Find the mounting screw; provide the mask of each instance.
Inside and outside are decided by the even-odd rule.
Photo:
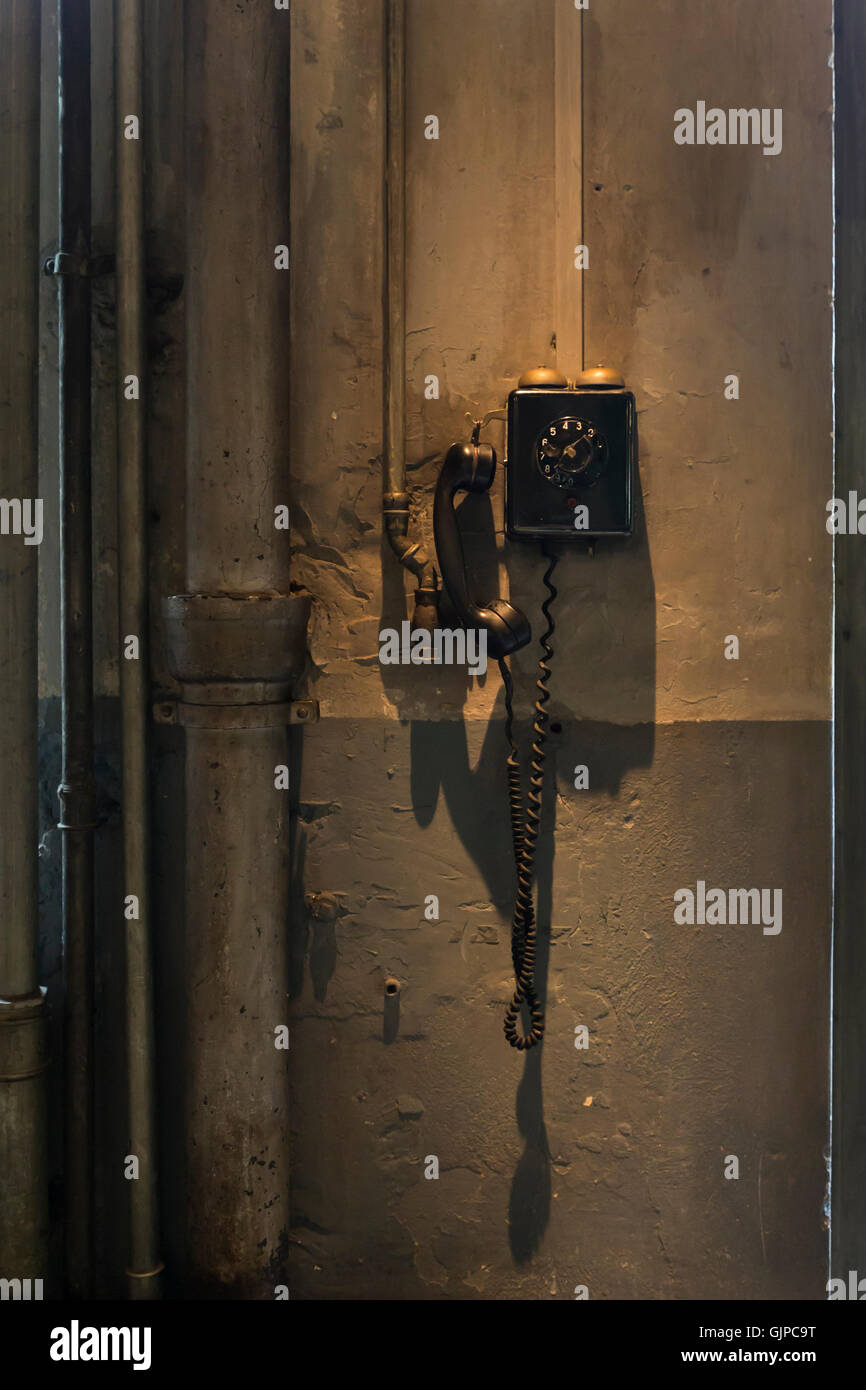
[[[318,701],[311,699],[303,699],[291,702],[289,713],[289,724],[318,722],[319,717],[319,708]]]
[[[153,714],[155,722],[159,724],[168,724],[175,725],[178,721],[178,711],[177,702],[173,701],[159,701],[153,707]]]

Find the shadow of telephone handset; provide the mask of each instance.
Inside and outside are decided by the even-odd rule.
[[[544,1030],[544,1012],[534,984],[536,933],[533,898],[535,848],[540,824],[549,669],[555,625],[549,610],[557,591],[550,580],[562,545],[591,544],[605,538],[627,538],[633,533],[633,501],[637,448],[634,399],[617,372],[601,367],[581,372],[573,385],[558,371],[541,367],[525,373],[507,399],[506,530],[507,539],[540,543],[549,562],[543,581],[549,594],[541,606],[547,625],[541,639],[528,796],[524,806],[519,758],[513,736],[513,680],[505,659],[531,641],[531,625],[518,607],[498,596],[481,603],[471,596],[455,505],[458,492],[488,492],[495,478],[496,454],[492,446],[479,440],[480,422],[468,443],[454,443],[446,453],[433,500],[435,545],[443,583],[462,625],[484,633],[487,653],[497,659],[505,687],[508,787],[517,884],[512,930],[512,951],[516,988],[505,1018],[504,1034],[511,1045],[523,1051],[540,1043]],[[529,1027],[520,1028],[524,1008],[528,1011]]]

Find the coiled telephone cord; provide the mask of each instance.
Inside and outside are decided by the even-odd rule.
[[[506,763],[512,836],[517,877],[517,890],[512,925],[512,956],[516,987],[504,1020],[504,1033],[510,1045],[519,1050],[527,1050],[541,1043],[545,1026],[544,1011],[535,990],[536,924],[533,897],[535,855],[540,823],[547,723],[546,705],[550,697],[547,685],[550,675],[549,663],[554,653],[550,640],[556,628],[549,608],[558,591],[550,580],[559,556],[545,549],[544,553],[550,562],[542,580],[549,593],[541,607],[547,626],[540,639],[543,654],[539,659],[539,673],[532,733],[532,751],[527,802],[524,808],[520,766],[513,731],[513,678],[504,657],[498,663],[505,690],[506,736],[511,750]],[[524,1003],[529,1011],[530,1025],[528,1032],[522,1032],[520,1017]]]

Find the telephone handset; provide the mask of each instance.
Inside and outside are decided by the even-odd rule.
[[[475,602],[469,592],[462,541],[454,508],[454,497],[460,491],[480,493],[491,487],[496,472],[496,454],[492,446],[485,443],[454,443],[447,452],[439,477],[434,498],[434,529],[436,550],[444,584],[461,623],[468,628],[483,629],[487,635],[487,651],[493,657],[502,658],[527,644],[531,638],[530,626],[524,614],[509,602],[496,597],[484,606]]]
[[[509,1044],[523,1051],[539,1044],[544,1034],[544,1012],[534,988],[536,933],[533,899],[535,849],[540,825],[551,645],[555,625],[549,609],[557,593],[551,579],[561,544],[590,543],[609,537],[629,538],[633,529],[633,498],[637,448],[634,399],[617,373],[601,367],[582,372],[572,386],[560,372],[542,367],[524,374],[507,399],[506,530],[507,539],[540,543],[549,561],[543,580],[549,594],[541,606],[547,625],[541,637],[528,796],[524,805],[520,765],[513,733],[513,680],[505,658],[529,643],[532,628],[517,606],[497,597],[483,604],[471,598],[454,502],[458,491],[487,492],[495,479],[496,455],[491,445],[479,442],[480,422],[469,443],[454,443],[446,454],[436,488],[434,507],[435,545],[444,586],[463,626],[486,631],[488,653],[497,659],[505,688],[508,788],[517,888],[512,925],[512,955],[516,986],[503,1026]],[[521,1032],[520,1020],[525,1009],[530,1027]]]

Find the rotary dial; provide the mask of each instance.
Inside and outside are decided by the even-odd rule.
[[[542,477],[559,488],[590,487],[599,477],[604,467],[606,448],[604,439],[590,422],[574,417],[563,417],[550,423],[539,435],[536,447],[536,462]]]

